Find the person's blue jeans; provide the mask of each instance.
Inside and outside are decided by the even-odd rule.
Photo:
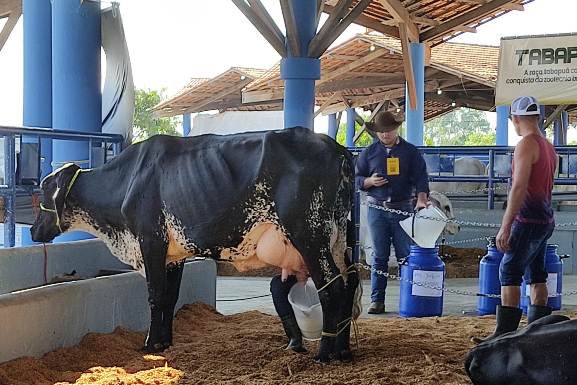
[[[390,255],[390,249],[391,243],[394,247],[397,261],[401,261],[408,256],[412,242],[410,238],[398,223],[407,217],[372,207],[368,207],[368,220],[369,228],[373,242],[373,268],[384,272],[388,272],[388,262]],[[384,302],[387,283],[387,278],[372,271],[371,276],[371,302]],[[404,207],[400,208],[401,211],[411,212],[412,208],[409,203]]]

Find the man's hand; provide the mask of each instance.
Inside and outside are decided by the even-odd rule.
[[[420,210],[425,208],[429,206],[431,203],[426,200],[418,199],[415,206],[415,211],[420,211]]]
[[[499,231],[496,238],[496,245],[498,249],[504,253],[510,250],[510,243],[511,227],[509,226],[502,226]]]
[[[380,187],[388,183],[388,180],[381,176],[377,173],[375,173],[370,176],[372,177],[365,178],[364,182],[364,186],[365,188],[376,187]]]

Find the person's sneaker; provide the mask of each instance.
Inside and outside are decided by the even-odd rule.
[[[385,307],[384,303],[380,302],[372,302],[367,311],[369,315],[370,314],[380,314],[385,313]]]

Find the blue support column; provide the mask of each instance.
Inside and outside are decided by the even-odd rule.
[[[567,145],[567,141],[569,124],[569,116],[567,111],[563,111],[561,115],[561,119],[562,127],[561,126],[562,132],[562,141],[561,145]]]
[[[540,112],[539,127],[544,136],[545,135],[546,135],[545,123],[546,115],[545,105],[540,105]]]
[[[186,114],[183,114],[183,136],[189,136],[191,129],[191,117],[190,113]]]
[[[560,118],[556,119],[553,124],[554,125],[553,142],[554,146],[562,145],[563,139],[563,128],[562,126],[563,124],[561,116]]]
[[[52,128],[52,35],[51,0],[23,0],[22,4],[23,8],[23,120],[23,126]],[[41,151],[41,178],[52,172],[52,139],[41,139],[40,143]],[[33,136],[22,136],[22,143],[38,143],[38,138]]]
[[[53,127],[57,129],[75,130],[85,132],[101,132],[101,102],[101,19],[100,2],[71,0],[52,0],[52,33]],[[54,140],[53,149],[53,167],[57,168],[68,162],[74,162],[83,168],[88,168],[91,149],[87,141],[70,141]],[[91,236],[87,234],[74,232],[57,238],[58,241],[85,239]]]
[[[503,106],[497,106],[496,109],[497,116],[496,127],[496,145],[501,146],[508,146],[508,137],[509,115],[510,108],[507,104]]]
[[[408,87],[407,87],[405,102],[405,110],[407,133],[407,141],[415,145],[420,146],[424,144],[424,87],[425,53],[424,43],[410,43],[410,49],[412,64],[412,68],[416,86],[417,102],[416,109],[411,109],[409,101],[408,91]]]
[[[328,115],[328,136],[336,140],[336,136],[338,131],[338,126],[336,116],[337,115],[333,113],[333,114]]]
[[[348,108],[346,111],[347,120],[346,123],[346,147],[353,147],[355,146],[354,142],[356,118],[356,113],[354,109],[355,108]]]
[[[315,80],[320,79],[320,59],[306,57],[310,40],[315,36],[316,28],[317,2],[308,0],[290,0],[292,7],[299,36],[300,50],[300,57],[289,51],[289,57],[281,59],[281,78],[285,81],[284,102],[284,122],[285,128],[300,126],[314,130]]]

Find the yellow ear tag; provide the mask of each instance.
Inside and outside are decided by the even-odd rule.
[[[399,175],[400,173],[400,169],[399,158],[387,158],[387,174],[390,175]]]

